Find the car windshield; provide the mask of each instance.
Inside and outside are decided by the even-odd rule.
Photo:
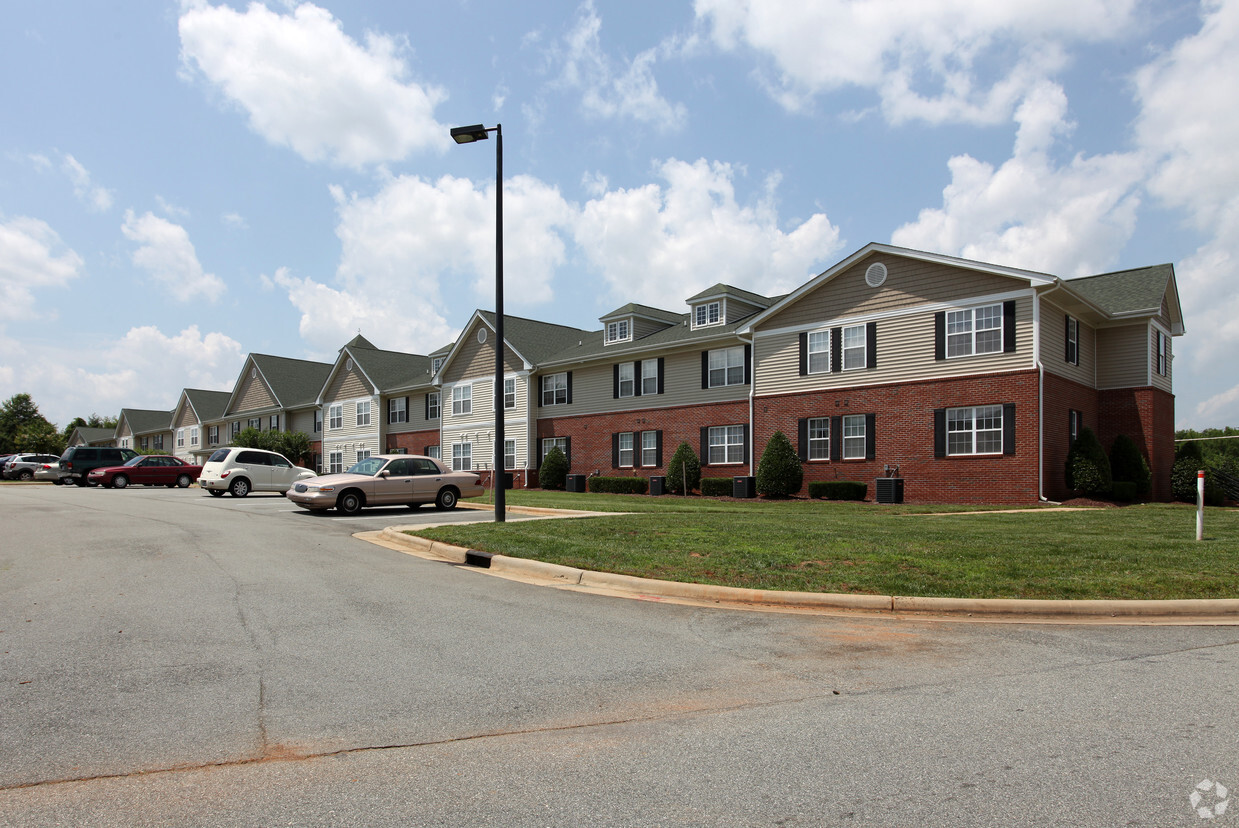
[[[131,467],[138,465],[142,460],[144,456],[140,455],[130,459],[123,464],[124,466]]]
[[[377,457],[370,457],[360,461],[348,469],[348,473],[370,476],[376,475],[386,462],[384,459]]]

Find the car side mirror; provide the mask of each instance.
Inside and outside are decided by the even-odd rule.
[[[378,476],[384,478],[390,477],[390,473],[387,469],[383,469],[385,470],[380,471]]]

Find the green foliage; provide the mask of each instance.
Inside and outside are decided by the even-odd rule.
[[[251,427],[247,427],[238,433],[231,441],[233,446],[248,448],[254,448],[271,451],[281,451],[280,432],[264,431]]]
[[[666,486],[668,492],[681,495],[690,494],[701,484],[701,468],[697,455],[687,442],[681,442],[672,457],[668,467]]]
[[[1085,494],[1100,495],[1110,494],[1112,487],[1112,480],[1109,460],[1104,449],[1091,429],[1084,426],[1070,449],[1066,463],[1066,484],[1068,488]]]
[[[811,498],[841,501],[863,501],[867,495],[868,484],[863,482],[840,480],[818,481],[809,483],[809,494]]]
[[[768,442],[759,461],[756,477],[756,489],[758,494],[768,497],[786,497],[800,491],[803,481],[803,468],[802,463],[790,440],[780,431],[775,431]]]
[[[301,465],[310,461],[312,452],[312,444],[308,434],[297,432],[273,432],[279,435],[280,448],[277,450],[296,465]]]
[[[1205,470],[1205,486],[1204,499],[1206,505],[1219,506],[1224,502],[1225,494],[1212,470],[1200,457],[1200,451],[1181,451],[1172,469],[1171,476],[1172,495],[1176,500],[1196,504],[1198,495],[1197,478],[1198,471]]]
[[[1114,499],[1121,502],[1132,502],[1136,500],[1138,496],[1138,487],[1137,483],[1129,481],[1115,480],[1113,484],[1112,494]]]
[[[553,446],[544,458],[539,473],[540,488],[547,489],[564,490],[569,467],[568,461],[562,450],[557,446]]]
[[[733,482],[732,478],[700,478],[700,484],[701,495],[709,497],[723,497],[730,496],[733,491]]]
[[[1135,443],[1130,437],[1121,434],[1115,439],[1110,452],[1110,468],[1115,487],[1115,495],[1117,499],[1131,501],[1139,497],[1147,497],[1151,491],[1151,474],[1147,461]],[[1134,484],[1134,491],[1131,497],[1120,497],[1118,487],[1119,482]]]
[[[621,494],[647,494],[649,486],[647,478],[639,477],[591,477],[588,482],[589,492]]]
[[[65,449],[65,439],[49,421],[41,415],[30,394],[18,392],[0,405],[0,455],[18,452],[59,453]]]

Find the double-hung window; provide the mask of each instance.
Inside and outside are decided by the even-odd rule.
[[[504,444],[504,470],[511,471],[516,467],[516,441],[505,439]]]
[[[631,397],[635,395],[635,364],[632,362],[618,364],[617,387],[617,396],[620,398]]]
[[[542,405],[547,406],[564,404],[568,403],[568,372],[562,372],[541,377],[541,392]]]
[[[338,474],[343,472],[343,455],[342,451],[334,451],[329,453],[329,474]]]
[[[745,352],[743,346],[714,350],[709,352],[708,384],[710,388],[744,384],[745,362]]]
[[[371,456],[371,449],[358,449],[356,452],[356,462],[359,463]]]
[[[371,401],[367,400],[357,401],[356,408],[356,426],[369,426],[371,423]]]
[[[618,464],[622,469],[634,466],[634,435],[632,432],[618,433]]]
[[[847,415],[842,417],[842,435],[843,459],[865,459],[867,455],[866,448],[866,415]]]
[[[280,427],[280,416],[277,414],[269,416],[269,430],[274,431],[278,431]]]
[[[322,418],[323,416],[321,408],[316,408],[314,412],[314,433],[321,433],[323,429],[323,422]]]
[[[407,397],[396,397],[388,400],[388,422],[393,424],[404,423],[408,423]]]
[[[219,441],[219,426],[208,426],[208,433],[207,437],[209,445],[218,445]]]
[[[978,354],[997,353],[1003,351],[1003,305],[999,303],[979,307],[947,312],[946,317],[946,354],[947,358]]]
[[[820,373],[829,373],[831,369],[830,358],[830,330],[810,332],[807,336],[808,361],[807,370],[809,374]]]
[[[714,465],[734,463],[743,463],[745,459],[744,453],[745,431],[744,426],[709,427],[709,464]]]
[[[1065,361],[1070,364],[1076,365],[1080,365],[1079,344],[1079,320],[1068,315],[1066,319],[1065,336],[1066,340],[1065,357]]]
[[[950,409],[946,410],[947,442],[947,455],[998,454],[1003,453],[1003,407],[999,405],[991,405]]]
[[[647,467],[653,467],[658,465],[658,431],[645,431],[641,433],[641,465]]]
[[[648,359],[641,362],[641,391],[642,395],[658,395],[659,367],[660,359]]]
[[[231,436],[234,438],[239,434],[242,429],[241,427],[241,423],[239,420],[233,422],[231,426]]]
[[[456,385],[452,392],[452,415],[458,416],[471,414],[472,398],[472,384]]]
[[[830,418],[824,417],[822,418],[810,418],[807,422],[808,460],[830,460]]]
[[[504,380],[504,398],[503,405],[505,409],[515,409],[516,405],[516,380],[513,378],[508,378]]]
[[[1161,376],[1166,376],[1168,373],[1169,355],[1168,350],[1168,344],[1169,338],[1160,330],[1155,330],[1155,343],[1156,373]]]
[[[563,454],[570,460],[569,453],[569,443],[567,437],[551,437],[542,439],[542,458],[544,459],[552,448],[558,447]]]
[[[343,428],[343,406],[340,402],[329,406],[329,422],[328,426],[330,430],[338,430]]]
[[[862,324],[842,328],[842,368],[846,370],[866,367],[866,326]]]
[[[718,324],[722,321],[721,306],[721,302],[717,301],[713,301],[695,306],[694,311],[694,327],[701,327]]]
[[[629,320],[625,319],[607,323],[606,338],[607,343],[631,341],[631,329]]]
[[[457,443],[452,445],[452,469],[455,471],[472,471],[472,466],[471,457],[472,443]]]
[[[183,448],[185,445],[185,428],[178,428],[176,432],[176,444],[178,448]]]
[[[440,415],[441,399],[439,392],[428,392],[426,399],[426,419],[429,420],[439,419]]]
[[[190,446],[197,446],[199,443],[199,427],[195,426],[190,429]]]
[[[247,427],[257,430],[261,430],[262,424],[260,416],[255,418],[249,418],[247,421]]]

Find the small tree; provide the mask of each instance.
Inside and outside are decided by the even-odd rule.
[[[280,449],[276,449],[295,464],[302,464],[311,453],[312,444],[309,436],[302,432],[278,432]]]
[[[563,490],[566,484],[566,479],[569,469],[569,463],[563,451],[557,446],[553,446],[545,455],[539,473],[540,488],[546,489]]]
[[[672,457],[668,466],[667,481],[667,490],[673,494],[687,495],[699,487],[701,478],[700,464],[696,454],[687,442],[681,442]]]
[[[756,488],[758,493],[767,497],[786,497],[799,491],[803,482],[803,468],[801,460],[789,439],[780,431],[775,431],[765,448],[757,469]]]
[[[232,445],[239,447],[261,449],[271,451],[281,451],[281,433],[269,431],[264,432],[252,427],[247,427],[238,433],[232,440]]]
[[[1068,488],[1086,494],[1102,495],[1110,493],[1112,489],[1112,480],[1110,470],[1110,463],[1104,449],[1091,429],[1084,427],[1071,447],[1068,456],[1066,466],[1066,484]]]
[[[1134,441],[1128,436],[1121,434],[1115,439],[1110,452],[1110,464],[1112,480],[1116,482],[1128,482],[1136,484],[1136,496],[1147,497],[1151,491],[1151,475],[1147,462]]]

